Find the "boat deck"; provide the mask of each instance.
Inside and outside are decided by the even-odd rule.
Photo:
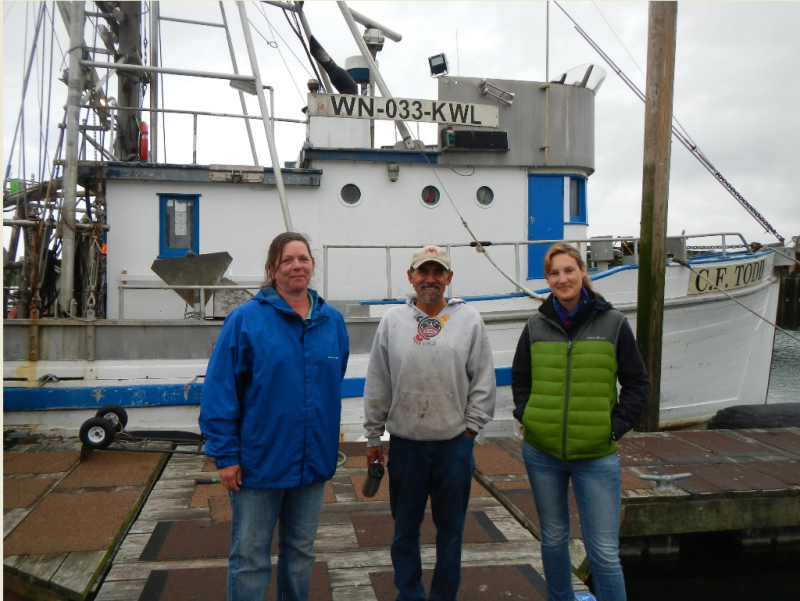
[[[213,466],[203,455],[123,451],[95,451],[82,457],[79,442],[61,441],[15,446],[4,454],[4,584],[6,596],[29,594],[31,586],[74,600],[95,595],[96,601],[223,599],[229,541],[230,510],[225,491],[216,483],[202,483],[217,476]],[[619,443],[623,471],[623,535],[628,541],[659,534],[722,530],[800,527],[800,515],[796,510],[800,489],[800,428],[629,434]],[[520,454],[520,440],[513,438],[492,438],[476,446],[476,473],[464,537],[461,600],[494,600],[510,593],[514,598],[537,600],[546,598],[535,510]],[[386,477],[375,498],[363,498],[360,488],[366,473],[363,443],[343,443],[339,446],[346,459],[326,486],[324,508],[315,549],[317,557],[310,599],[337,601],[388,601],[395,598],[389,549],[392,533]],[[429,583],[435,556],[435,529],[427,517],[422,529],[424,580]],[[585,574],[586,567],[575,510],[572,551],[575,572]],[[639,478],[690,473],[672,486]],[[576,578],[576,590],[586,592],[586,587]],[[183,444],[179,450],[197,450]]]

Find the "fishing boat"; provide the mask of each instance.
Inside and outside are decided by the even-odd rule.
[[[86,418],[112,405],[123,408],[129,421],[148,429],[196,429],[205,369],[225,315],[252,296],[263,280],[267,244],[284,229],[307,233],[316,255],[315,288],[345,315],[352,350],[343,389],[342,440],[362,437],[363,391],[369,350],[381,315],[410,291],[406,273],[412,250],[431,242],[448,248],[455,276],[446,294],[463,298],[481,312],[491,338],[498,388],[497,412],[486,434],[514,432],[509,368],[520,331],[547,293],[541,261],[549,245],[563,239],[576,245],[585,257],[595,288],[629,317],[635,331],[640,240],[634,236],[589,237],[588,187],[595,168],[595,99],[606,72],[591,63],[543,81],[449,75],[446,55],[432,55],[427,66],[438,85],[437,98],[391,96],[391,73],[382,73],[375,60],[385,44],[401,35],[340,2],[343,34],[352,36],[361,53],[335,61],[310,29],[301,4],[270,3],[293,18],[315,73],[293,119],[275,117],[273,92],[262,73],[244,3],[220,3],[220,18],[211,24],[160,15],[157,1],[144,13],[139,2],[57,3],[70,35],[66,109],[52,171],[39,181],[8,178],[4,186],[4,225],[13,229],[13,244],[6,256],[3,335],[4,426],[76,433]],[[778,291],[774,248],[754,248],[737,232],[701,232],[668,238],[659,428],[683,427],[705,422],[725,407],[766,402]],[[210,162],[166,162],[161,144],[164,123],[173,115],[189,116],[195,126],[183,139],[196,140],[198,119],[218,118],[248,133],[254,164],[225,164],[225,148]],[[232,73],[163,66],[158,56],[160,26],[167,20],[223,29],[231,52]],[[219,82],[241,100],[241,115],[162,105],[158,88],[166,77]],[[301,133],[293,161],[279,162],[276,133],[286,125]],[[396,143],[376,144],[376,127],[390,123],[397,129]],[[245,50],[236,56],[230,39],[238,20]],[[268,147],[272,166],[261,165],[255,149]],[[247,113],[246,93],[257,99],[258,114]],[[413,134],[421,123],[429,127],[430,140]],[[141,39],[150,39],[148,61],[143,58]],[[150,106],[142,106],[145,84],[150,88]]]

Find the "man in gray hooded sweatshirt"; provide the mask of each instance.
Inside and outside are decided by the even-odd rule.
[[[429,244],[414,253],[407,276],[416,293],[409,295],[407,304],[387,310],[380,323],[373,344],[365,385],[365,428],[368,441],[367,464],[385,461],[380,437],[387,431],[391,434],[388,466],[390,505],[395,527],[391,551],[399,600],[455,601],[460,583],[462,539],[474,468],[473,442],[481,428],[493,418],[496,389],[493,360],[486,330],[479,313],[459,298],[446,299],[444,293],[453,276],[446,250]],[[437,527],[436,562],[429,597],[425,595],[421,579],[420,531],[429,495],[434,523]]]

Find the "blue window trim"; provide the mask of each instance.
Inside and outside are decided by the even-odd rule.
[[[200,194],[164,193],[157,193],[159,200],[159,254],[158,258],[165,258],[184,257],[189,250],[195,254],[199,254],[199,225],[200,215],[199,206]],[[193,243],[191,249],[175,249],[167,248],[165,236],[166,218],[166,208],[168,200],[193,200]]]
[[[574,216],[570,215],[570,219],[568,223],[575,224],[588,225],[588,221],[586,195],[587,182],[588,178],[581,176],[569,175],[570,182],[574,181],[578,181],[578,215]],[[567,199],[570,204],[570,214],[571,212],[571,199]]]

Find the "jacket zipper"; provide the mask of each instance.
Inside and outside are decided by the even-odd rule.
[[[571,361],[572,340],[569,338],[567,345],[567,363],[566,376],[565,399],[564,411],[562,423],[562,457],[565,461],[567,457],[566,451],[567,435],[568,415],[570,400]]]

